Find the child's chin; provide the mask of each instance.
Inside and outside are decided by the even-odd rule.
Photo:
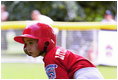
[[[31,56],[34,58],[39,57],[37,56]]]

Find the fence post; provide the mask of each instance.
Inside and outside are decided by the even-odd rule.
[[[61,43],[62,41],[61,46],[64,48],[66,48],[66,41],[67,31],[66,30],[62,30],[62,34]]]

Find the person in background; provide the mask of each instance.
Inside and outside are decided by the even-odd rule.
[[[7,50],[8,46],[6,45],[8,45],[7,40],[6,33],[7,35],[7,30],[1,30],[1,38],[2,36],[1,41],[1,46],[2,44],[1,49],[3,50]],[[6,6],[3,4],[1,4],[1,22],[7,21],[9,16],[8,10],[7,12],[6,10]]]
[[[112,12],[110,10],[106,10],[104,17],[104,19],[100,22],[116,22],[114,19]]]
[[[3,4],[1,4],[1,21],[7,21],[8,19],[9,14],[6,10],[6,6]]]
[[[49,24],[53,24],[54,21],[49,17],[41,14],[40,11],[36,10],[33,10],[31,14],[31,16],[32,20],[41,22],[42,23]]]
[[[54,23],[54,21],[49,17],[41,14],[39,10],[33,10],[31,14],[31,17],[33,21],[39,21],[40,23],[44,23],[50,25]],[[58,34],[59,30],[57,28],[53,28],[55,33]]]

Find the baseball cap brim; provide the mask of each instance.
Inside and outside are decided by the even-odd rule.
[[[37,39],[39,39],[33,36],[28,34],[23,34],[25,35],[22,35],[14,37],[14,40],[17,42],[24,44],[24,42],[23,38],[28,38]]]

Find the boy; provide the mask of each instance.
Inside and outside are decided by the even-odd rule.
[[[94,65],[90,62],[84,58],[71,52],[71,51],[65,49],[61,47],[57,47],[56,44],[56,35],[55,35],[53,30],[49,25],[41,23],[37,23],[32,25],[31,25],[25,28],[23,32],[23,35],[18,36],[14,37],[14,40],[20,43],[23,43],[24,45],[24,50],[27,55],[34,57],[42,56],[44,57],[43,60],[45,64],[45,69],[49,79],[102,79],[102,77],[101,75]]]

